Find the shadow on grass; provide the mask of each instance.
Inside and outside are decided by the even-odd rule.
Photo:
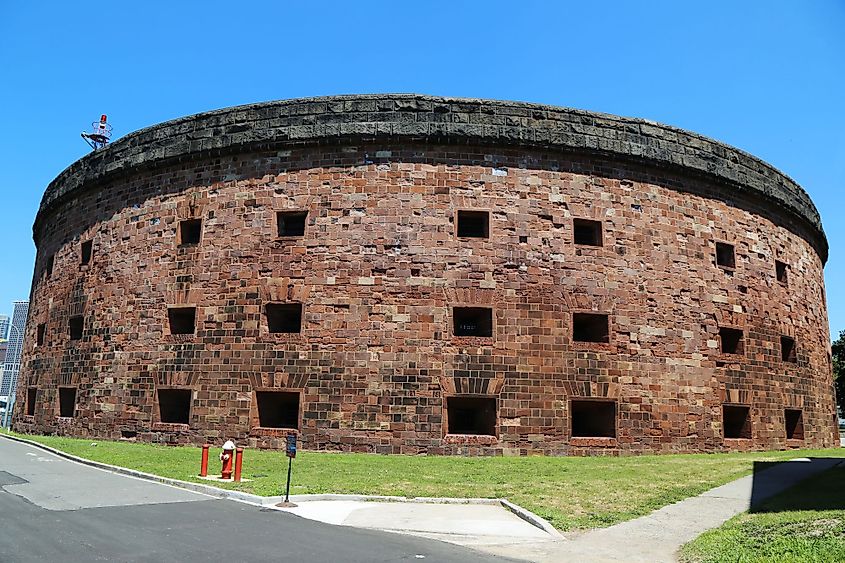
[[[749,513],[764,513],[800,511],[845,510],[845,463],[845,459],[833,458],[813,458],[799,461],[779,462],[754,462],[752,488]],[[810,463],[820,466],[818,471],[810,471]]]

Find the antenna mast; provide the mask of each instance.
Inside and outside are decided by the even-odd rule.
[[[112,134],[112,129],[111,125],[107,123],[107,117],[104,113],[101,117],[99,122],[92,122],[92,133],[81,132],[81,136],[92,149],[96,150],[107,145]]]

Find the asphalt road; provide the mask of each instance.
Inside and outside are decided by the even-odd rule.
[[[110,473],[69,461],[34,447],[0,438],[0,562],[60,561],[64,563],[96,561],[167,562],[207,561],[382,562],[392,561],[473,562],[506,560],[445,543],[403,535],[330,525],[304,519],[287,513],[209,497],[168,486]]]

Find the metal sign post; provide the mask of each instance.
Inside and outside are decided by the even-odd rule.
[[[296,507],[296,504],[290,502],[289,499],[292,465],[292,461],[296,456],[296,451],[297,447],[296,442],[296,434],[288,434],[286,438],[286,446],[285,453],[289,460],[289,465],[287,475],[287,479],[285,499],[283,502],[278,504],[279,507]]]

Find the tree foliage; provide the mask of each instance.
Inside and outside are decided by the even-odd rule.
[[[833,370],[833,374],[835,386],[837,404],[841,407],[845,406],[845,330],[840,332],[838,339],[833,342],[831,351],[832,355]]]

